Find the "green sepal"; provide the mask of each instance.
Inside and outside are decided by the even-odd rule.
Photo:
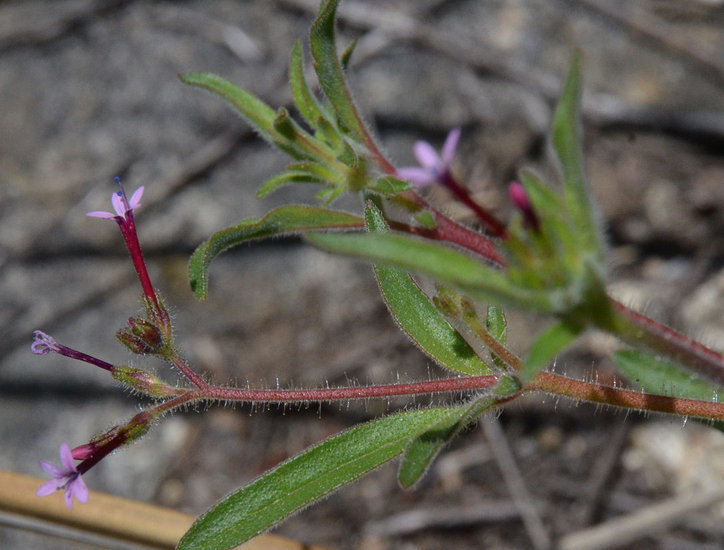
[[[241,489],[227,496],[198,519],[180,541],[177,550],[225,550],[236,546],[265,531],[284,519],[342,486],[351,482],[402,453],[412,440],[439,423],[457,414],[455,409],[438,408],[403,412],[354,427],[315,446],[276,467]]]
[[[642,350],[627,349],[615,352],[612,356],[613,361],[626,377],[649,393],[711,402],[720,400],[720,396],[724,396],[724,389],[697,377],[689,371],[667,360]]]
[[[408,273],[404,270],[382,265],[375,265],[375,273],[381,292],[390,311],[399,326],[418,346],[423,351],[443,366],[453,371],[468,375],[479,375],[492,374],[491,370],[459,333],[440,313],[430,299],[426,296]],[[365,219],[368,230],[373,233],[384,233],[388,231],[387,225],[380,211],[370,201],[365,212]]]
[[[583,328],[577,324],[562,320],[557,322],[542,333],[535,341],[528,352],[528,356],[520,374],[520,378],[525,382],[529,381],[563,350],[574,341],[577,336],[583,331]]]
[[[219,254],[229,248],[254,239],[266,238],[288,234],[310,229],[339,229],[363,227],[363,220],[356,216],[344,212],[309,206],[287,205],[273,210],[261,219],[251,218],[217,232],[197,248],[191,257],[189,265],[189,278],[193,294],[200,299],[205,299],[208,291],[208,271],[211,261]]]
[[[455,414],[444,421],[439,423],[413,440],[404,451],[398,474],[398,481],[403,488],[408,489],[415,485],[427,471],[432,463],[443,447],[447,444],[466,427],[481,415],[492,408],[497,401],[493,398],[486,396],[455,408]]]

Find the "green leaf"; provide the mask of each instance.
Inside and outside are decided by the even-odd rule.
[[[274,134],[273,123],[277,116],[276,112],[265,103],[250,93],[229,81],[215,74],[202,72],[179,75],[181,82],[208,90],[222,97],[234,107],[260,134],[268,139]]]
[[[566,348],[583,330],[580,326],[573,323],[562,320],[557,322],[539,336],[530,348],[525,364],[520,375],[522,381],[529,381],[552,360],[555,356]]]
[[[574,224],[579,231],[588,252],[593,252],[601,262],[603,255],[601,237],[597,225],[589,195],[582,151],[580,108],[582,88],[582,56],[578,51],[573,58],[563,93],[556,108],[552,128],[552,137],[553,145],[562,166],[564,183],[564,199]]]
[[[567,288],[540,291],[515,286],[500,272],[469,257],[462,253],[437,243],[392,233],[386,234],[326,234],[311,232],[305,234],[305,238],[313,245],[333,253],[365,259],[426,274],[438,280],[452,284],[476,299],[484,299],[495,302],[504,302],[543,312],[565,312],[577,303],[578,296]]]
[[[394,195],[401,192],[406,191],[412,188],[412,186],[409,182],[389,176],[384,176],[386,177],[379,178],[373,185],[368,188],[371,190],[386,195]]]
[[[311,137],[292,120],[284,109],[277,112],[255,96],[229,81],[215,74],[199,72],[180,75],[180,79],[185,83],[208,90],[222,97],[233,106],[242,117],[268,141],[296,159],[313,159],[321,157],[329,159],[334,158],[330,149],[325,145]]]
[[[318,15],[312,26],[310,36],[310,43],[312,54],[315,60],[315,70],[324,93],[331,104],[342,126],[360,141],[364,142],[366,133],[363,123],[356,109],[349,89],[346,84],[342,67],[339,61],[335,43],[335,34],[334,29],[337,0],[325,0],[320,6]]]
[[[323,184],[325,181],[306,172],[300,171],[288,171],[269,178],[263,183],[257,191],[256,197],[260,199],[266,196],[280,187],[283,186],[296,183],[304,183]]]
[[[322,228],[335,229],[362,227],[364,222],[358,217],[347,213],[322,208],[307,206],[283,206],[271,211],[262,219],[251,218],[217,232],[197,248],[191,258],[189,266],[189,278],[192,290],[197,298],[205,300],[208,290],[208,271],[211,261],[219,254],[229,248],[251,240],[282,235],[309,229],[318,229]]]
[[[304,74],[304,70],[302,48],[301,42],[297,41],[294,46],[292,51],[290,65],[290,85],[294,100],[300,112],[307,122],[313,128],[317,128],[319,120],[325,118],[316,99],[312,94],[307,84]]]
[[[720,396],[724,396],[724,389],[697,377],[690,372],[665,359],[658,357],[645,351],[629,349],[616,351],[611,357],[621,371],[628,379],[642,387],[647,393],[707,401],[718,401]]]
[[[442,365],[456,372],[469,375],[477,375],[492,374],[491,370],[463,338],[438,311],[431,301],[422,291],[406,271],[382,265],[375,265],[375,272],[381,292],[394,318],[407,335],[426,353]],[[370,203],[365,211],[365,221],[370,232],[385,233],[388,229],[385,221],[380,211]]]
[[[486,327],[489,333],[499,342],[504,345],[506,344],[507,336],[507,322],[505,314],[501,307],[494,305],[488,305],[486,320]]]
[[[455,408],[456,414],[426,431],[411,442],[405,450],[398,474],[398,480],[403,488],[411,488],[425,473],[444,446],[479,416],[495,405],[495,398],[483,397],[465,405]]]
[[[345,49],[342,54],[340,59],[341,66],[344,72],[348,69],[351,59],[353,53],[357,45],[358,41],[359,40],[355,39]]]
[[[504,311],[500,306],[494,305],[488,305],[486,320],[486,329],[493,338],[505,346],[507,338],[507,320]],[[504,372],[508,367],[501,357],[491,351],[491,356],[495,365]]]
[[[306,506],[358,478],[401,453],[412,439],[455,414],[456,410],[439,408],[404,412],[354,427],[311,448],[273,469],[248,485],[226,497],[198,519],[180,541],[178,550],[224,550],[240,544],[261,533]]]

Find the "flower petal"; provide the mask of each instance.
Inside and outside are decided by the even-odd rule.
[[[442,149],[442,163],[447,167],[449,167],[454,157],[461,133],[460,128],[455,128],[449,132]]]
[[[64,498],[66,506],[69,510],[72,509],[73,503],[73,492],[71,488],[71,485],[67,485],[64,494]]]
[[[424,168],[412,167],[405,167],[397,170],[395,175],[400,179],[408,181],[418,187],[422,187],[436,182],[436,178],[434,174]]]
[[[144,192],[144,186],[140,186],[133,194],[130,199],[128,204],[130,209],[133,210],[142,205],[141,204],[140,201]]]
[[[441,166],[441,160],[434,148],[426,141],[417,141],[414,146],[414,152],[415,156],[422,167],[430,171],[435,171]]]
[[[89,491],[85,483],[80,474],[79,473],[75,480],[70,483],[68,487],[73,495],[79,502],[83,503],[87,503],[89,499]]]
[[[42,484],[36,492],[36,496],[42,497],[47,496],[57,491],[63,484],[63,480],[56,479],[52,479]]]
[[[77,472],[75,465],[68,443],[63,442],[60,447],[60,457],[62,465],[65,467],[67,472]]]
[[[64,478],[67,474],[66,470],[62,469],[55,464],[51,462],[47,461],[40,461],[40,465],[43,470],[54,478],[59,479]]]
[[[118,191],[118,192],[113,193],[111,200],[112,201],[112,205],[118,216],[124,217],[127,210],[127,204],[123,196],[122,192]]]
[[[91,211],[93,212],[88,212],[86,215],[90,217],[95,217],[100,218],[111,219],[116,217],[116,215],[106,211]]]

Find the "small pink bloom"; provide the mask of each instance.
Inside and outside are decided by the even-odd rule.
[[[86,216],[110,219],[114,219],[118,217],[125,219],[127,213],[140,206],[140,200],[144,190],[144,186],[141,186],[135,191],[130,200],[126,200],[125,196],[121,190],[112,194],[111,202],[116,214],[105,211],[98,211],[88,212]]]
[[[450,166],[454,157],[461,133],[460,129],[456,128],[449,133],[444,143],[440,156],[431,144],[425,141],[417,141],[414,147],[414,153],[421,167],[404,167],[397,170],[396,174],[399,178],[410,182],[419,187],[437,183],[444,185],[448,183]]]
[[[89,491],[74,463],[71,451],[67,443],[62,443],[60,447],[60,459],[62,467],[47,461],[41,461],[40,464],[44,471],[54,478],[42,484],[36,493],[37,496],[47,496],[60,489],[64,489],[65,493],[64,497],[67,508],[72,510],[73,500],[74,496],[80,503],[87,503],[89,499]]]
[[[519,182],[515,181],[510,184],[508,189],[511,200],[524,216],[527,225],[537,231],[540,226],[540,222],[527,194],[523,185]]]
[[[144,191],[144,186],[140,186],[133,194],[128,201],[123,189],[112,194],[111,201],[116,214],[105,211],[98,211],[88,212],[86,216],[108,219],[115,219],[120,222],[126,219],[126,215],[141,205],[140,201]]]

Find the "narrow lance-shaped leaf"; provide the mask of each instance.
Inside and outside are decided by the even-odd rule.
[[[233,83],[217,75],[210,73],[200,72],[184,74],[179,77],[184,83],[205,89],[219,95],[232,105],[239,114],[266,140],[294,158],[299,159],[308,159],[323,156],[331,158],[331,152],[328,147],[311,137],[289,118],[284,110],[277,112],[252,94]]]
[[[381,292],[393,316],[400,326],[417,345],[426,353],[442,365],[456,372],[469,375],[481,375],[493,373],[490,369],[463,338],[440,313],[430,300],[422,291],[405,270],[376,264],[375,272]],[[365,219],[369,232],[385,233],[388,229],[381,212],[370,202],[365,211]]]
[[[507,339],[507,320],[503,309],[498,305],[488,305],[486,319],[486,328],[493,338],[505,346]],[[500,369],[504,371],[507,367],[506,363],[496,354],[491,352],[492,358],[496,366]]]
[[[290,80],[291,90],[296,104],[300,112],[307,122],[312,128],[316,128],[320,119],[324,117],[323,113],[316,99],[312,94],[307,84],[304,74],[304,68],[301,42],[297,41],[294,46],[292,51],[290,65]]]
[[[673,363],[644,351],[629,349],[615,352],[612,358],[623,374],[630,380],[641,386],[645,391],[654,394],[706,401],[720,401],[720,396],[724,396],[724,389],[697,377],[689,371],[682,368]]]
[[[585,245],[588,252],[593,252],[599,260],[602,260],[602,244],[591,202],[585,173],[582,146],[580,110],[582,87],[582,53],[577,52],[572,61],[563,92],[556,109],[552,127],[552,136],[553,144],[562,166],[564,182],[564,196],[567,208],[577,229],[581,232],[581,240]]]
[[[256,129],[265,137],[270,138],[273,133],[273,123],[277,116],[276,112],[260,99],[233,83],[215,74],[204,72],[197,72],[179,75],[180,80],[187,84],[208,90],[224,98]]]
[[[462,430],[482,414],[495,405],[495,399],[490,397],[483,397],[456,408],[456,413],[444,422],[438,424],[413,440],[405,450],[398,474],[398,479],[403,488],[409,488],[419,481],[442,449],[448,443]]]
[[[273,176],[264,182],[257,191],[256,197],[260,199],[264,197],[283,186],[298,183],[324,184],[326,181],[305,171],[297,170],[290,170]]]
[[[557,322],[539,336],[530,348],[526,361],[520,374],[521,380],[526,381],[530,380],[573,341],[582,331],[582,327],[567,321],[563,320]]]
[[[358,217],[348,213],[310,206],[283,206],[271,211],[262,219],[251,218],[217,232],[197,248],[191,258],[189,266],[189,278],[192,290],[197,298],[204,299],[208,291],[208,271],[211,261],[224,250],[250,240],[282,235],[309,229],[341,229],[364,226],[363,221]]]
[[[357,426],[319,444],[275,468],[253,482],[228,496],[197,520],[179,543],[178,550],[226,550],[244,542],[268,529],[297,511],[344,485],[353,481],[401,453],[412,439],[456,413],[454,409],[438,408],[405,412]]]
[[[311,232],[304,235],[311,244],[330,252],[370,260],[376,263],[382,263],[426,274],[438,280],[452,284],[475,299],[483,299],[495,302],[502,302],[542,312],[564,313],[577,304],[578,294],[568,287],[540,290],[523,288],[510,283],[502,273],[455,250],[436,243],[397,234],[327,234]]]
[[[312,27],[310,35],[310,43],[313,56],[315,60],[315,69],[321,86],[327,98],[332,105],[342,125],[354,136],[361,141],[365,141],[366,132],[360,117],[357,112],[350,92],[345,81],[342,67],[339,60],[335,43],[335,34],[334,29],[337,0],[327,0],[322,3],[317,17]]]

